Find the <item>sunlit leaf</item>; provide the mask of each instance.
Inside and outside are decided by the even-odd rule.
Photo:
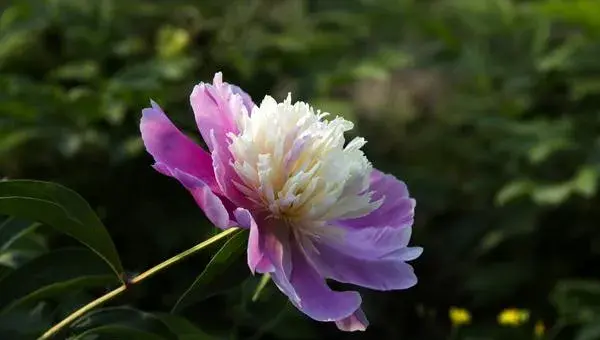
[[[80,61],[68,63],[55,70],[52,74],[52,76],[58,79],[65,80],[79,80],[83,81],[92,79],[98,75],[99,69],[98,65],[95,61],[91,60],[84,60]]]
[[[508,183],[500,190],[496,196],[496,203],[499,205],[503,205],[517,198],[528,194],[532,190],[533,186],[532,181],[524,180],[519,180]]]
[[[548,205],[552,205],[559,204],[563,202],[568,199],[573,189],[571,183],[563,183],[543,185],[536,186],[532,193],[532,197],[535,202],[539,204]]]
[[[176,56],[180,54],[189,43],[190,39],[189,33],[185,29],[169,26],[165,26],[159,30],[157,39],[156,48],[160,56],[164,58],[168,58]]]
[[[581,168],[573,180],[573,186],[574,190],[586,197],[591,197],[595,194],[597,190],[598,178],[599,174],[597,170],[593,167],[587,167]]]

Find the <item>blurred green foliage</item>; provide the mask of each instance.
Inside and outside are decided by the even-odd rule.
[[[216,71],[248,91],[257,102],[268,92],[280,99],[291,91],[294,97],[357,121],[356,133],[368,138],[367,154],[376,166],[405,180],[418,202],[413,242],[426,248],[423,256],[414,263],[421,282],[407,292],[364,292],[365,310],[372,324],[367,333],[341,335],[332,324],[316,324],[288,306],[278,291],[269,284],[257,302],[250,301],[259,278],[249,278],[234,288],[191,304],[176,315],[167,314],[208,263],[211,252],[204,252],[141,285],[108,307],[88,316],[71,330],[82,335],[95,325],[106,324],[102,332],[109,340],[126,331],[129,339],[171,338],[299,339],[340,338],[414,339],[533,339],[535,321],[544,321],[547,339],[600,339],[600,216],[598,186],[600,159],[600,0],[253,0],[207,1],[195,0],[15,0],[0,3],[0,177],[44,179],[62,183],[82,194],[107,226],[126,269],[136,274],[215,233],[189,196],[177,183],[152,171],[137,131],[140,113],[151,97],[164,107],[175,122],[191,134],[196,132],[187,98],[195,82],[210,80]],[[70,283],[71,271],[83,266],[97,280],[102,270],[86,264],[89,256],[66,256],[76,241],[57,234],[55,229],[10,218],[0,225],[0,285],[14,285],[24,294],[36,284],[21,288],[9,279],[15,275],[34,275],[39,264],[66,261],[55,280]],[[89,284],[39,295],[0,317],[1,339],[35,337],[65,315],[112,287]],[[510,306],[530,310],[529,322],[515,328],[497,324],[497,313]],[[471,324],[453,328],[447,315],[450,306],[462,306],[472,313]],[[217,280],[239,282],[239,272],[225,271]],[[9,290],[0,290],[1,302],[19,298]]]

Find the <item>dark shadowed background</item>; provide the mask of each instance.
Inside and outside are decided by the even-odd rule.
[[[254,303],[250,299],[259,278],[250,278],[242,256],[210,284],[205,293],[177,314],[193,332],[186,339],[482,339],[600,339],[600,200],[597,192],[600,164],[600,1],[594,0],[231,0],[227,1],[191,0],[5,0],[0,6],[0,177],[37,179],[58,182],[78,191],[91,205],[107,227],[131,276],[217,233],[190,196],[176,181],[154,172],[137,130],[141,111],[154,98],[180,127],[197,137],[188,97],[194,84],[210,80],[220,70],[227,81],[241,86],[258,102],[267,93],[281,100],[290,91],[293,97],[356,122],[354,133],[367,138],[366,153],[375,166],[406,181],[417,202],[413,244],[425,247],[424,255],[413,263],[420,283],[407,291],[377,292],[363,290],[364,308],[372,324],[366,333],[339,333],[333,324],[316,323],[292,308],[271,284]],[[147,281],[108,305],[132,307],[108,311],[101,322],[130,322],[144,326],[151,312],[164,317],[218,249],[217,245]],[[47,292],[0,316],[0,329],[16,339],[33,338],[74,309],[115,286],[102,288],[73,285]],[[0,279],[61,247],[78,246],[77,242],[41,225],[16,242],[6,223],[0,232]],[[524,309],[529,316],[511,326],[498,322],[498,314],[508,308]],[[471,322],[453,326],[448,314],[451,306],[467,309]],[[84,266],[76,256],[62,256],[52,271],[58,275],[65,268]],[[15,295],[0,281],[0,308]],[[31,269],[32,281],[40,273]]]

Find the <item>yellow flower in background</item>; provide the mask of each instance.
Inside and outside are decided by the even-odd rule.
[[[529,311],[515,308],[509,308],[511,309],[506,309],[501,312],[498,316],[498,323],[505,326],[517,326],[521,325],[525,323],[529,320]]]
[[[471,315],[468,310],[461,308],[455,307],[451,307],[449,310],[449,317],[451,321],[454,326],[459,326],[469,324],[471,321]]]
[[[534,327],[534,335],[539,338],[540,337],[542,337],[545,333],[546,328],[544,323],[540,320],[541,321],[537,321]]]

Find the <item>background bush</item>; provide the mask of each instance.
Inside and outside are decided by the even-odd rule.
[[[418,202],[413,243],[425,247],[424,255],[414,263],[421,282],[411,290],[385,293],[364,291],[365,310],[372,324],[367,333],[341,334],[332,325],[315,323],[288,306],[278,291],[269,286],[256,304],[248,299],[257,283],[243,268],[218,278],[216,295],[203,297],[169,320],[167,314],[217,249],[206,251],[135,288],[112,305],[131,306],[102,310],[90,320],[149,320],[141,311],[158,313],[154,333],[159,334],[165,323],[195,328],[196,338],[273,339],[363,338],[400,339],[532,339],[535,321],[544,321],[549,339],[600,339],[600,210],[597,190],[600,162],[600,2],[595,0],[326,0],[231,0],[226,2],[191,0],[19,0],[0,3],[0,177],[50,180],[69,186],[85,197],[107,226],[127,270],[133,275],[216,233],[189,196],[178,184],[150,169],[151,159],[143,150],[138,129],[140,111],[153,97],[190,135],[196,132],[187,97],[195,83],[210,80],[219,69],[228,81],[242,86],[258,101],[268,92],[281,100],[290,90],[294,97],[357,122],[356,133],[368,138],[367,152],[374,165],[405,180]],[[54,253],[64,268],[85,267],[86,257],[59,253],[78,243],[46,227],[7,219],[0,229],[0,278]],[[0,317],[3,339],[33,337],[106,289],[79,286],[37,298]],[[497,324],[497,313],[510,306],[529,310],[529,320],[516,328]],[[447,314],[452,305],[466,308],[472,313],[472,324],[453,328]],[[32,281],[41,274],[31,269]]]

